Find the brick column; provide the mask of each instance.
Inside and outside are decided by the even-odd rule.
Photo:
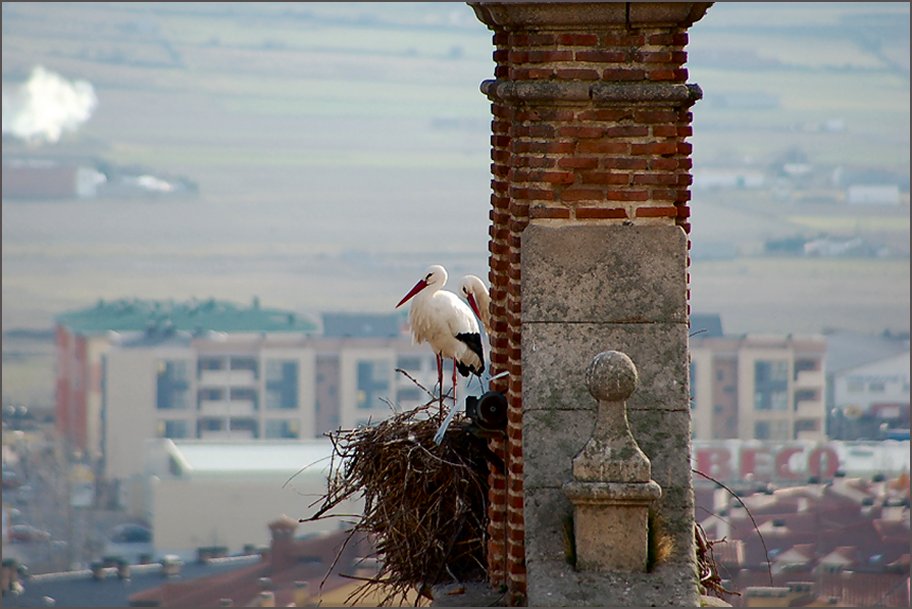
[[[494,388],[507,392],[509,406],[507,436],[492,447],[505,456],[507,477],[492,473],[490,519],[489,570],[492,585],[507,584],[509,604],[523,604],[526,592],[524,500],[522,327],[520,237],[528,225],[648,225],[677,226],[689,233],[690,144],[684,140],[692,134],[690,106],[700,97],[699,87],[687,84],[686,56],[687,28],[704,14],[712,3],[521,3],[469,2],[479,19],[493,31],[495,78],[482,83],[482,91],[492,102],[492,204],[489,249],[492,304],[491,358],[493,374],[509,370],[510,378],[498,380]]]

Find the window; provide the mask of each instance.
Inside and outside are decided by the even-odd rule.
[[[230,358],[230,369],[239,371],[244,370],[253,372],[254,378],[258,378],[258,373],[259,367],[256,358],[247,356],[234,356]]]
[[[797,409],[797,403],[803,401],[816,401],[818,398],[818,394],[817,390],[813,389],[800,389],[795,392],[795,397],[796,407]]]
[[[157,366],[156,393],[156,408],[161,409],[187,409],[190,403],[189,392],[189,369],[188,362],[176,360],[159,360]]]
[[[798,419],[795,423],[795,427],[796,437],[799,432],[815,431],[819,431],[819,421],[815,419]]]
[[[789,425],[787,421],[757,421],[754,426],[754,438],[760,440],[785,440],[790,439],[789,434]]]
[[[882,393],[886,391],[886,386],[884,382],[880,381],[871,381],[868,386],[868,391],[872,393]]]
[[[767,361],[757,360],[754,367],[755,393],[754,406],[756,410],[788,410],[788,363],[784,361]]]
[[[388,361],[380,361],[362,360],[357,363],[357,393],[356,404],[359,409],[370,409],[381,405],[380,398],[389,397]]]
[[[402,355],[398,357],[397,364],[398,368],[408,371],[416,371],[421,369],[421,358],[417,356],[406,356]]]
[[[398,400],[401,406],[403,402],[414,403],[416,404],[421,402],[428,397],[426,393],[414,386],[405,387],[398,390]]]
[[[230,421],[230,426],[229,430],[232,432],[238,432],[242,435],[246,432],[252,437],[256,438],[259,437],[259,424],[255,419],[245,418],[232,418]]]
[[[865,383],[859,380],[847,380],[847,393],[863,393],[865,389]]]
[[[247,402],[252,403],[254,409],[258,409],[258,397],[257,392],[254,388],[238,387],[234,387],[230,389],[230,397],[231,401]]]
[[[296,439],[300,437],[300,425],[298,420],[267,420],[265,423],[265,438],[281,438]]]
[[[795,359],[794,366],[794,377],[796,380],[801,372],[810,371],[820,371],[820,365],[819,360],[804,358]]]
[[[189,437],[189,425],[187,421],[179,420],[164,420],[159,422],[158,428],[159,432],[158,435],[159,437],[176,439]]]
[[[293,360],[268,360],[266,364],[266,408],[271,409],[298,409],[298,363]]]
[[[199,438],[209,432],[221,432],[225,427],[224,423],[225,423],[224,419],[212,418],[202,418],[197,421],[197,437]]]
[[[200,388],[198,392],[198,402],[209,401],[220,401],[224,399],[224,390],[221,388]]]
[[[226,366],[226,361],[224,357],[202,356],[198,359],[197,369],[198,367],[198,378],[203,371],[211,371],[224,370]]]

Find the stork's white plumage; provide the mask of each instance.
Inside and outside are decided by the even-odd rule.
[[[453,381],[453,396],[455,401],[457,369],[464,377],[470,374],[481,375],[485,368],[483,351],[478,324],[472,311],[456,294],[442,289],[448,278],[445,268],[439,265],[432,265],[426,270],[425,274],[396,306],[400,306],[414,298],[409,313],[409,320],[414,343],[429,343],[437,357],[438,380],[442,396],[442,358],[450,358],[454,360]]]
[[[490,297],[489,292],[483,281],[478,276],[469,274],[462,277],[459,286],[460,291],[465,298],[472,309],[481,321],[486,332],[490,335]]]

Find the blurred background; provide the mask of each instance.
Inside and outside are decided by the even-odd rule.
[[[491,35],[465,3],[2,3],[2,293],[4,426],[20,406],[53,418],[58,367],[54,328],[59,316],[121,299],[177,302],[215,300],[274,307],[315,321],[324,313],[388,314],[428,264],[444,264],[453,278],[469,272],[487,278],[490,108],[478,85],[493,75]],[[705,92],[694,112],[691,301],[692,312],[719,316],[726,334],[810,334],[848,332],[891,340],[908,354],[910,283],[910,200],[909,5],[905,3],[722,3],[716,3],[690,31],[688,78]],[[904,389],[908,428],[908,372]]]

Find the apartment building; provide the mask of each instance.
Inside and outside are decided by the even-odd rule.
[[[326,322],[323,335],[198,333],[155,330],[118,336],[104,356],[103,385],[103,476],[110,479],[124,479],[143,472],[143,450],[137,449],[146,439],[161,438],[238,442],[307,439],[322,436],[331,430],[369,424],[429,401],[436,385],[436,359],[426,345],[414,345],[401,326],[398,314],[377,316],[355,315],[342,327]]]
[[[699,440],[723,439],[762,440],[824,440],[826,419],[825,396],[826,385],[824,367],[826,340],[823,336],[768,336],[760,335],[730,336],[696,336],[691,337],[691,378],[693,437]]]
[[[255,297],[249,306],[212,299],[182,302],[133,299],[101,300],[91,307],[65,312],[56,318],[56,380],[55,397],[56,423],[58,430],[72,451],[80,453],[90,462],[96,462],[102,455],[102,359],[112,345],[123,340],[125,335],[148,332],[164,336],[178,332],[197,334],[211,331],[235,334],[314,334],[317,330],[317,323],[290,311],[262,307]]]

